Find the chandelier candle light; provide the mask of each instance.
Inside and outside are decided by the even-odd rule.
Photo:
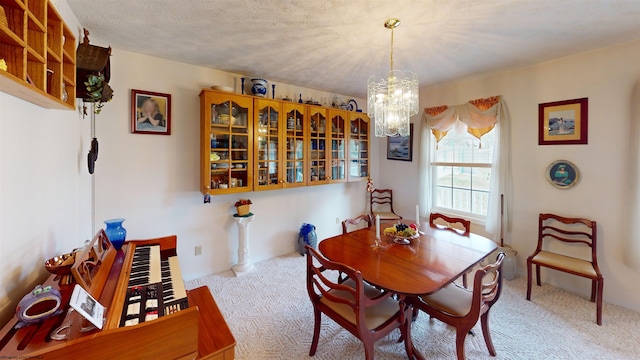
[[[410,133],[410,117],[418,113],[418,75],[411,71],[393,70],[393,61],[394,29],[400,25],[400,19],[393,18],[386,21],[384,27],[391,30],[391,45],[390,68],[387,78],[376,81],[375,75],[370,77],[368,83],[368,116],[375,121],[375,137],[400,136],[408,136]]]

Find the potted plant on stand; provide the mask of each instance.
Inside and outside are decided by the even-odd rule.
[[[252,203],[250,199],[240,199],[235,203],[236,211],[238,216],[246,216],[250,214],[250,206]]]

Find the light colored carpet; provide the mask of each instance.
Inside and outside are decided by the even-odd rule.
[[[534,288],[531,302],[525,300],[526,279],[519,278],[505,282],[501,297],[491,311],[490,326],[498,357],[491,357],[486,349],[479,324],[473,328],[477,336],[467,336],[465,347],[467,359],[640,359],[640,313],[604,303],[603,326],[595,325],[595,303],[548,285]],[[313,332],[313,313],[306,289],[305,276],[305,258],[295,253],[255,264],[258,271],[236,278],[231,270],[188,282],[186,286],[190,289],[204,285],[209,287],[237,341],[236,358],[240,360],[291,359],[311,359],[308,354]],[[413,325],[412,335],[417,348],[429,359],[455,359],[455,333],[452,328],[421,314]],[[361,342],[324,315],[318,350],[313,359],[364,359],[364,352]],[[380,359],[407,359],[403,344],[398,344],[399,331],[395,331],[387,337],[376,343],[375,358]]]

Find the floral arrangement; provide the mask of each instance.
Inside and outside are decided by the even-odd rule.
[[[240,199],[235,203],[235,207],[237,207],[245,205],[251,205],[252,203],[253,202],[249,199]]]

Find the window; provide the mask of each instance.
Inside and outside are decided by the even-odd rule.
[[[466,128],[461,130],[452,129],[437,145],[432,141],[432,160],[431,164],[432,178],[432,191],[433,207],[437,211],[458,215],[482,221],[486,219],[488,209],[491,171],[496,130],[492,130],[483,136],[481,141],[467,133]]]

